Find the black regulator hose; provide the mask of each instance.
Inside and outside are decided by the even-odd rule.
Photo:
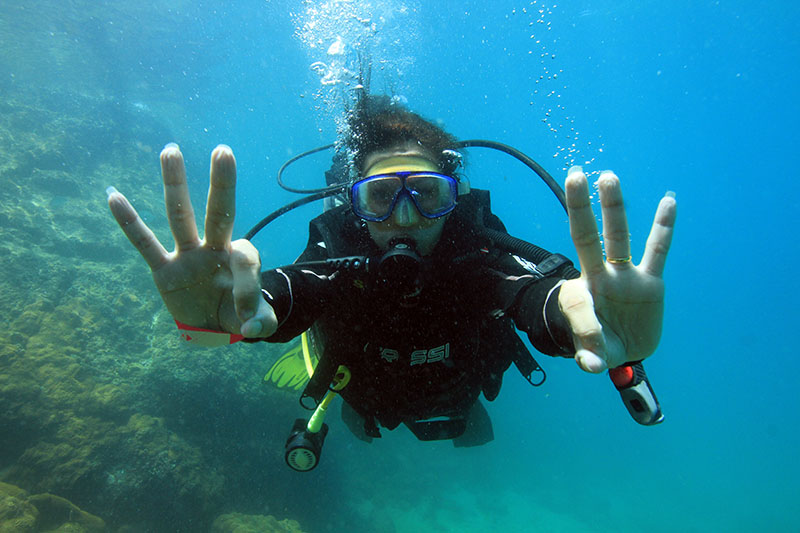
[[[483,228],[482,233],[493,241],[496,247],[501,250],[518,256],[530,261],[535,264],[541,263],[554,254],[544,249],[526,241],[512,236],[504,232],[487,228]],[[578,271],[573,268],[574,271],[579,275]]]
[[[564,191],[558,183],[544,168],[531,158],[519,150],[511,146],[499,142],[480,139],[472,139],[470,140],[459,141],[456,145],[458,147],[479,147],[488,148],[500,151],[512,156],[527,166],[537,174],[546,184],[558,199],[565,211],[567,210],[565,195]]]
[[[299,199],[287,204],[265,217],[250,229],[242,238],[250,240],[263,228],[277,218],[287,212],[303,205],[341,193],[345,190],[345,186],[338,186],[334,188],[327,188]]]
[[[310,155],[335,147],[335,144],[328,144],[301,153],[289,159],[282,165],[278,171],[276,179],[280,187],[290,192],[306,194],[310,194],[337,190],[342,184],[335,184],[323,188],[311,189],[298,189],[287,186],[283,181],[282,177],[283,173],[287,167],[298,160]]]

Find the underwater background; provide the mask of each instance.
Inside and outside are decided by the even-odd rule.
[[[169,531],[387,532],[582,531],[612,532],[800,531],[799,414],[797,335],[798,314],[798,123],[800,119],[800,8],[796,2],[672,1],[339,1],[127,2],[8,0],[0,3],[0,259],[0,531]],[[290,346],[242,345],[209,350],[181,344],[144,263],[117,227],[106,206],[105,188],[112,185],[128,196],[168,249],[172,241],[164,214],[158,152],[169,141],[182,146],[197,218],[204,212],[210,151],[221,142],[234,148],[238,164],[236,236],[294,197],[277,186],[273,177],[285,159],[332,140],[362,63],[371,63],[371,92],[390,94],[461,138],[486,138],[510,144],[532,156],[563,183],[567,167],[580,163],[588,173],[610,168],[620,176],[628,210],[635,259],[640,258],[658,200],[668,189],[677,192],[679,217],[665,275],[667,300],[663,339],[646,366],[667,418],[659,427],[640,427],[629,417],[607,377],[585,374],[572,361],[537,356],[549,379],[536,389],[511,369],[498,400],[486,404],[494,423],[495,441],[477,449],[455,449],[450,442],[420,443],[403,427],[365,445],[332,416],[321,464],[311,473],[295,473],[284,464],[283,445],[299,409],[298,392],[262,385],[263,374]],[[474,148],[467,153],[467,174],[475,187],[492,189],[493,207],[512,234],[574,258],[565,213],[539,179],[519,162],[494,152]],[[305,246],[307,222],[323,208],[318,202],[283,216],[254,238],[266,267],[292,262]],[[294,164],[285,179],[298,186],[320,186],[331,155],[325,152]]]

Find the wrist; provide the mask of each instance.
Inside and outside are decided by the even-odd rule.
[[[213,330],[191,326],[175,320],[181,339],[185,341],[199,346],[212,347],[227,345],[235,343],[243,339],[244,335]]]

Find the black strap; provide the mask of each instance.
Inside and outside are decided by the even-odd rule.
[[[534,358],[526,348],[525,355],[515,351],[514,363],[518,370],[532,386],[539,387],[545,382],[547,376],[544,370]],[[534,373],[539,373],[541,377],[537,375],[534,380]]]
[[[331,356],[326,357],[324,350],[314,370],[314,372],[309,381],[304,389],[300,399],[300,405],[307,410],[315,410],[329,389],[339,365]],[[309,397],[314,402],[313,406],[308,404]]]

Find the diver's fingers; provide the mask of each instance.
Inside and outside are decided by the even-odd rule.
[[[257,338],[265,338],[273,334],[277,328],[277,320],[273,309],[264,299],[261,292],[260,273],[260,261],[258,253],[254,246],[247,240],[241,239],[232,243],[230,267],[233,277],[233,300],[237,316],[242,323],[240,333],[246,337]]]
[[[647,241],[641,266],[651,275],[661,277],[663,273],[667,255],[670,247],[677,214],[677,208],[674,193],[668,192],[666,196],[660,201],[651,231]]]
[[[619,179],[614,173],[606,171],[602,173],[597,182],[602,210],[603,228],[603,236],[605,251],[608,258],[622,260],[620,261],[608,261],[614,268],[627,268],[633,266],[629,259],[631,254],[630,245],[630,236]]]
[[[206,211],[205,226],[205,244],[213,249],[221,250],[226,248],[230,242],[233,229],[235,210],[236,162],[232,151],[228,146],[219,145],[211,154],[210,186]]]
[[[166,210],[169,223],[175,242],[178,251],[194,249],[200,243],[187,184],[185,168],[183,157],[177,144],[170,143],[162,150],[160,157],[165,196]]]
[[[150,268],[154,271],[167,262],[169,258],[169,254],[146,224],[141,220],[136,211],[127,199],[113,187],[109,187],[107,191],[108,197],[108,204],[116,220],[130,241],[142,255]]]
[[[578,255],[581,271],[588,275],[596,274],[605,270],[602,249],[600,242],[596,223],[589,196],[587,179],[580,167],[571,167],[565,185],[566,199],[570,224],[570,233]]]
[[[559,306],[570,326],[575,344],[576,351],[575,360],[582,369],[594,373],[602,372],[607,366],[603,357],[605,353],[605,343],[602,327],[594,311],[593,299],[583,279],[571,279],[562,284],[559,294]]]

